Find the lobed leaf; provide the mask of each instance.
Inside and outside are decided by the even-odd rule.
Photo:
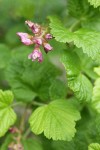
[[[75,45],[79,48],[82,47],[84,53],[85,53],[90,57],[94,59],[95,59],[100,56],[100,36],[100,32],[92,31],[81,29],[79,30],[75,32],[74,31],[75,36],[73,40]],[[98,54],[99,56],[97,56]]]
[[[47,59],[45,61],[40,64],[41,63],[35,62],[33,63],[32,61],[28,59],[28,54],[31,53],[32,50],[23,46],[19,48],[13,53],[13,56],[7,69],[6,74],[7,79],[14,93],[17,100],[21,100],[25,102],[31,101],[35,98],[38,97],[42,100],[49,100],[49,89],[51,85],[53,80],[60,74],[60,70],[57,68]]]
[[[58,18],[54,17],[49,17],[50,20],[50,24],[51,32],[57,41],[66,43],[67,42],[71,42],[72,41],[73,33],[72,33],[63,26],[63,25]]]
[[[50,21],[50,24],[51,32],[57,41],[66,43],[66,42],[70,43],[68,42],[74,42],[74,43],[78,48],[82,48],[83,52],[87,54],[87,55],[93,59],[97,59],[98,58],[99,60],[100,56],[100,32],[98,32],[90,30],[81,29],[77,31],[72,33],[73,32],[71,32],[63,26],[59,20],[57,18],[53,17],[49,17]]]
[[[91,100],[92,96],[92,85],[90,81],[89,82],[88,78],[81,74],[81,63],[79,58],[77,54],[73,52],[65,52],[62,57],[61,60],[61,61],[65,68],[67,76],[68,84],[68,85],[70,88],[75,94],[75,95],[79,101],[87,101],[87,102]]]
[[[34,111],[29,120],[31,128],[32,131],[36,134],[42,134],[40,133],[44,132],[44,134],[47,138],[55,140],[65,140],[70,141],[74,136],[76,131],[75,126],[75,121],[79,120],[80,119],[80,115],[76,108],[70,101],[61,100],[57,100],[55,101],[54,101],[49,104],[38,108]]]
[[[93,90],[93,95],[92,102],[92,106],[99,114],[100,112],[100,77],[99,77],[98,77],[95,82],[95,84]],[[95,67],[95,72],[100,76],[100,67],[96,68]]]
[[[11,109],[11,105],[13,101],[14,97],[11,91],[7,91],[3,92],[4,91],[0,90],[0,137],[4,135],[10,127],[11,126],[13,125],[16,119],[16,115],[12,108]]]
[[[88,0],[88,2],[96,8],[96,7],[100,6],[100,0]]]
[[[100,150],[100,144],[96,143],[93,143],[89,145],[88,150]]]

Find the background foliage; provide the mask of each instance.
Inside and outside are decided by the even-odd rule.
[[[0,90],[0,150],[6,150],[10,147],[14,150],[20,146],[22,150],[62,150],[100,150],[100,0],[49,0],[51,1],[43,0],[16,0],[18,1],[10,0],[0,0]],[[44,60],[41,64],[37,62],[32,62],[27,59],[27,55],[33,50],[33,47],[23,46],[16,34],[16,32],[30,32],[26,25],[24,25],[25,20],[30,20],[45,26],[49,27],[54,38],[51,40],[51,44],[54,50],[47,54],[43,53]]]

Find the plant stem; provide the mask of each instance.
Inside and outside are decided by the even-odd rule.
[[[39,102],[35,101],[34,100],[32,104],[38,106],[42,106],[46,104]],[[14,103],[10,106],[13,107],[14,107],[18,105],[23,104],[24,106],[24,103],[22,102],[16,102],[18,103]]]
[[[38,106],[42,106],[46,104],[38,102],[36,102],[38,101],[33,101],[33,103],[31,104]]]
[[[76,21],[73,25],[72,23],[72,26],[68,29],[72,32],[73,31],[80,26],[81,20]]]
[[[24,134],[23,137],[25,140],[31,132],[30,128],[28,128]]]
[[[22,102],[18,102],[14,103],[10,106],[13,107],[14,107],[21,104],[25,104]]]
[[[27,116],[27,109],[29,105],[26,105],[25,109],[24,110],[23,114],[21,118],[20,125],[20,131],[23,132],[25,127],[25,120]]]

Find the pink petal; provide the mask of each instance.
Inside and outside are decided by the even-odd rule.
[[[36,43],[38,45],[42,45],[42,39],[36,38],[38,39],[34,39],[34,43]]]
[[[32,59],[32,61],[35,61],[36,59],[40,62],[44,61],[43,60],[42,54],[40,50],[39,49],[35,49],[32,53],[28,55],[28,59]]]
[[[17,35],[21,38],[21,42],[26,45],[30,45],[34,43],[33,42],[30,38],[30,35],[26,33],[20,32],[18,32]]]
[[[24,24],[27,24],[31,29],[32,27],[34,24],[34,23],[28,20],[24,22],[26,23]]]
[[[24,24],[27,24],[34,34],[36,34],[40,32],[40,25],[39,25],[28,20],[24,22],[26,23]]]
[[[48,40],[53,38],[51,34],[50,35],[49,33],[45,35],[45,38],[48,39]]]
[[[47,53],[47,52],[52,50],[54,48],[52,47],[51,46],[49,43],[45,43],[43,44],[45,52]]]

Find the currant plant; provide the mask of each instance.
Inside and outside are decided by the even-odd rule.
[[[1,2],[1,12],[5,11],[5,13],[12,12],[11,16],[4,19],[1,17],[0,27],[2,31],[0,35],[1,41],[0,46],[0,122],[0,150],[52,150],[100,150],[100,0],[54,0],[56,1],[51,0],[51,3],[44,0],[38,3],[29,0],[13,2],[10,0],[12,7],[11,7],[6,0]],[[8,26],[3,28],[2,22]],[[41,18],[38,18],[40,12]],[[2,34],[4,38],[1,38]],[[5,9],[5,4],[7,8]]]

